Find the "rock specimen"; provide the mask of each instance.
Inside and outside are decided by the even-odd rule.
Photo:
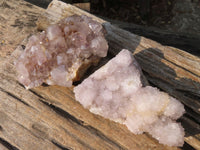
[[[149,86],[143,87],[141,80],[141,70],[136,61],[128,50],[122,50],[118,55],[101,68],[95,72],[89,77],[82,82],[81,84],[74,88],[75,96],[76,100],[80,102],[84,107],[89,109],[92,112],[115,121],[126,125],[130,131],[136,134],[140,134],[144,132],[148,132],[161,143],[171,146],[182,146],[184,142],[184,130],[182,126],[175,121],[185,112],[184,107],[179,101],[165,93],[160,91],[156,88]]]
[[[104,37],[104,30],[101,24],[84,15],[81,16],[75,15],[70,17],[69,17],[62,20],[57,24],[49,26],[46,30],[36,35],[31,36],[29,39],[24,52],[21,55],[19,59],[16,64],[16,68],[18,72],[19,76],[18,78],[20,83],[22,83],[26,88],[30,88],[38,86],[45,82],[50,85],[54,84],[68,87],[71,86],[73,81],[79,80],[88,67],[92,65],[97,63],[101,57],[105,57],[107,55],[108,45]]]

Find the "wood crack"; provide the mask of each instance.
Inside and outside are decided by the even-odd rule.
[[[88,126],[85,126],[89,131],[94,133],[103,139],[111,144],[116,146],[120,149],[122,150],[123,148],[123,150],[127,149],[123,147],[118,143],[117,143],[114,141],[105,136],[104,134],[95,128],[91,126],[87,125]]]
[[[196,100],[194,101],[200,102],[200,94],[192,92],[193,91],[182,90],[184,89],[177,89],[177,88],[174,90],[181,92],[182,94],[183,92],[185,96],[191,98]]]
[[[28,90],[33,93],[35,95],[42,99],[46,99],[43,97],[42,96],[31,89]],[[42,100],[41,102],[43,102]]]
[[[195,150],[195,148],[194,148],[186,142],[185,142],[183,146],[182,150]]]
[[[0,90],[13,98],[18,101],[29,107],[34,108],[31,106],[27,103],[21,99],[9,92],[5,90],[0,87]]]
[[[183,69],[184,71],[188,72],[197,77],[200,78],[200,76],[197,74],[179,65],[173,62],[168,59],[164,58],[165,60],[179,68]]]
[[[68,148],[62,145],[56,141],[54,140],[50,141],[56,146],[60,148],[62,150],[73,150],[70,148]]]
[[[200,125],[200,121],[199,114],[192,110],[190,107],[184,106],[187,113],[184,115],[188,117],[186,118],[188,118],[193,121]]]
[[[60,108],[55,106],[56,105],[50,104],[47,102],[40,99],[41,102],[46,105],[52,109],[58,114],[63,117],[76,123],[79,125],[83,126],[84,122],[83,121],[78,119],[71,115],[67,112]]]
[[[0,143],[10,150],[20,150],[14,146],[2,138],[0,136]]]
[[[76,141],[82,145],[87,149],[92,150],[96,150],[90,146],[90,145],[85,142],[83,141],[85,140],[82,140],[72,133],[66,129],[61,127],[67,134],[71,136],[75,139],[76,139]]]
[[[112,145],[114,145],[119,149],[126,149],[120,145],[121,144],[115,142],[107,137],[100,131],[93,127],[89,125],[86,125],[84,122],[84,121],[78,119],[73,116],[67,112],[60,108],[52,104],[50,104],[44,101],[40,100],[41,102],[51,108],[57,113],[61,116],[72,121],[88,130],[90,132],[98,136],[99,137]],[[67,129],[62,128],[65,130]],[[80,142],[82,143],[81,140]]]

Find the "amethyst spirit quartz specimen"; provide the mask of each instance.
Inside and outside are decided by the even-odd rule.
[[[112,59],[105,65],[91,75],[80,84],[74,88],[75,97],[84,107],[88,109],[92,112],[114,121],[124,124],[128,127],[129,130],[135,134],[140,134],[144,132],[148,132],[161,143],[171,146],[182,146],[184,142],[184,130],[180,123],[177,123],[176,120],[183,115],[184,111],[184,107],[179,101],[165,93],[158,90],[157,88],[149,86],[143,86],[141,79],[141,70],[138,64],[132,55],[128,50],[122,50],[117,56]]]
[[[19,82],[23,84],[27,89],[35,87],[40,85],[44,82],[50,85],[57,85],[69,87],[71,86],[73,81],[77,81],[82,76],[89,66],[97,64],[101,57],[105,57],[107,54],[108,46],[107,42],[104,37],[104,30],[101,24],[84,15],[81,16],[76,15],[69,17],[62,20],[57,24],[51,25],[44,31],[30,37],[24,51],[21,55],[16,63],[16,68],[18,72],[18,78]]]

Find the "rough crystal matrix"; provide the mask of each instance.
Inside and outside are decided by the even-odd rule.
[[[19,76],[18,78],[20,83],[22,83],[26,88],[30,88],[38,86],[45,82],[50,85],[54,84],[64,86],[71,86],[73,81],[79,80],[79,79],[90,65],[98,62],[101,57],[105,57],[107,54],[108,46],[104,36],[103,28],[101,24],[97,22],[86,16],[79,16],[76,15],[69,17],[62,20],[57,24],[49,26],[46,31],[44,31],[36,35],[31,36],[26,46],[25,50],[20,57],[16,64],[16,68],[18,72]]]
[[[88,78],[84,80],[81,84],[74,88],[75,95],[76,99],[86,108],[87,108],[92,112],[115,121],[121,123],[125,124],[129,130],[136,134],[140,134],[144,132],[148,132],[161,143],[166,144],[170,146],[182,146],[184,142],[184,130],[182,126],[175,121],[185,112],[184,107],[179,101],[165,93],[160,91],[156,88],[149,86],[143,87],[141,81],[141,71],[136,61],[128,50],[122,50],[118,55],[101,68],[95,72]]]

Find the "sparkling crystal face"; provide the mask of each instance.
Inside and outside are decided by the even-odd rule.
[[[54,84],[64,86],[71,86],[73,81],[76,77],[80,67],[86,62],[91,64],[97,60],[101,57],[105,57],[107,54],[108,46],[107,42],[104,37],[104,30],[101,24],[84,15],[82,16],[75,15],[70,17],[69,17],[62,20],[57,24],[49,26],[46,30],[36,35],[30,37],[24,51],[21,55],[16,64],[16,68],[18,72],[19,77],[18,78],[20,83],[22,83],[26,88],[30,88],[38,86],[45,82],[50,85]]]
[[[170,146],[182,146],[184,142],[184,131],[183,127],[179,124],[175,122],[185,111],[183,105],[177,100],[171,97],[167,94],[158,90],[159,89],[149,86],[143,87],[141,80],[141,69],[132,55],[128,50],[122,50],[117,56],[112,59],[104,66],[95,72],[74,89],[76,100],[80,102],[84,107],[89,109],[90,111],[94,113],[110,119],[117,122],[125,124],[129,130],[136,134],[140,134],[144,132],[148,132],[161,143],[166,144]]]

